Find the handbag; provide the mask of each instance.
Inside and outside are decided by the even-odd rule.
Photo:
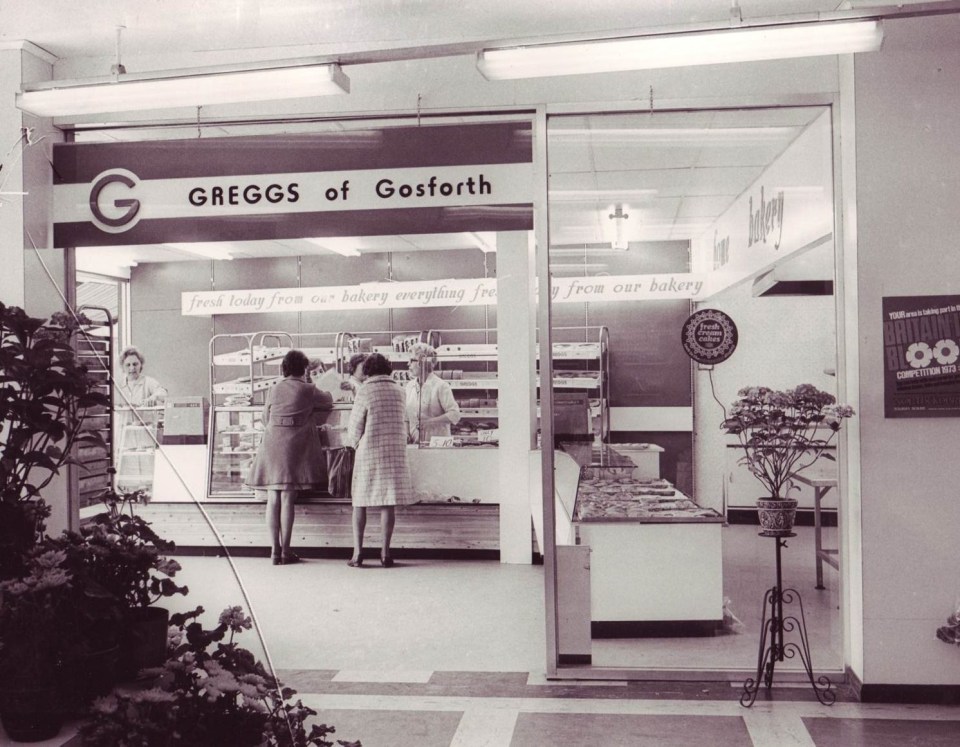
[[[347,446],[332,450],[328,472],[328,492],[332,497],[340,499],[351,499],[352,495],[351,489],[355,452],[353,448]]]

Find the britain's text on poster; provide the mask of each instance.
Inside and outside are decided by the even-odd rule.
[[[945,296],[908,296],[883,298],[883,320],[885,417],[931,417],[960,415],[960,295]]]

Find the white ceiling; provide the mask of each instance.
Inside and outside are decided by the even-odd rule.
[[[173,0],[35,0],[28,2],[0,1],[0,46],[26,40],[56,57],[55,77],[65,77],[82,62],[101,61],[105,72],[117,56],[117,26],[123,26],[120,49],[128,72],[190,66],[177,61],[218,54],[231,60],[272,59],[589,32],[597,33],[723,22],[730,19],[731,0],[473,0]],[[755,112],[699,113],[682,115],[579,117],[554,121],[550,137],[552,243],[562,245],[609,242],[610,209],[622,204],[633,240],[688,240],[709,225],[799,133],[818,112],[813,108]],[[741,0],[743,19],[834,11],[840,0]],[[453,235],[446,237],[389,237],[357,243],[360,251],[381,251],[386,247],[431,249],[477,246],[472,236]],[[251,243],[231,250],[235,256],[257,256],[324,251],[297,241]],[[131,249],[130,258],[142,262],[189,258],[183,251],[156,247]],[[852,5],[882,5],[884,0]],[[210,135],[239,133],[225,130]],[[108,137],[126,137],[114,131]]]
[[[83,57],[114,57],[117,26],[124,26],[122,48],[127,67],[132,73],[140,56],[223,52],[274,59],[298,56],[501,39],[672,26],[727,21],[730,17],[731,0],[474,0],[465,3],[454,0],[82,0],[3,0],[0,4],[0,43],[27,39],[62,60]],[[869,6],[896,4],[893,0],[858,0],[849,4],[836,0],[739,0],[743,19],[833,11],[842,5]]]

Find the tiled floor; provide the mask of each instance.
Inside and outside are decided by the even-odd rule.
[[[787,744],[826,747],[960,744],[960,709],[930,706],[862,705],[842,683],[838,688],[838,702],[827,708],[816,701],[810,687],[783,676],[748,709],[740,706],[741,681],[548,681],[544,675],[543,568],[484,561],[403,559],[390,571],[376,564],[350,569],[343,559],[310,559],[298,565],[274,567],[264,558],[183,557],[180,581],[190,587],[189,596],[166,601],[174,612],[203,604],[211,623],[224,607],[239,604],[254,612],[263,640],[251,631],[241,643],[268,661],[324,723],[335,726],[337,739],[360,740],[365,747],[508,747],[689,745],[779,747]],[[744,623],[734,632],[713,638],[594,641],[594,660],[625,666],[640,663],[661,668],[738,669],[746,674],[755,665],[760,603],[773,568],[772,549],[750,526],[725,528],[725,590],[732,610]],[[801,591],[817,671],[840,669],[836,573],[826,568],[827,591],[813,590],[812,531],[804,528],[784,552],[784,582]],[[69,731],[48,745],[63,745]]]

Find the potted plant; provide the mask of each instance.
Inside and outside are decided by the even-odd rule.
[[[154,605],[162,598],[188,593],[188,587],[175,584],[174,577],[182,568],[177,561],[167,556],[175,547],[174,543],[158,536],[147,521],[134,513],[133,505],[144,499],[143,491],[121,494],[109,489],[100,496],[108,511],[96,515],[76,533],[65,532],[63,540],[68,547],[87,546],[94,551],[79,555],[86,574],[123,603],[124,619],[120,638],[121,652],[121,674],[131,677],[141,668],[158,666],[164,661],[169,614],[168,610]]]
[[[282,686],[247,649],[241,648],[234,639],[242,631],[251,628],[251,619],[237,606],[222,611],[215,629],[205,630],[197,619],[205,611],[199,607],[192,612],[173,615],[168,659],[159,670],[156,684],[150,689],[125,690],[120,688],[95,703],[91,719],[80,728],[80,735],[85,745],[127,744],[176,745],[183,747],[308,747],[333,747],[326,737],[335,730],[325,724],[312,724],[307,731],[307,719],[317,713],[300,702],[289,702],[296,691]],[[361,747],[360,743],[338,740],[337,744],[347,747]]]
[[[792,531],[797,501],[789,497],[789,492],[799,487],[792,482],[794,477],[811,466],[820,458],[836,460],[827,449],[840,427],[842,420],[854,416],[854,410],[846,405],[838,405],[834,396],[807,383],[788,390],[775,390],[765,387],[748,387],[741,389],[729,415],[724,420],[721,427],[725,432],[737,436],[744,455],[739,460],[767,490],[769,495],[757,501],[759,519],[765,534],[781,536]]]
[[[96,430],[84,429],[85,415],[93,409],[109,406],[109,397],[96,389],[98,384],[77,360],[73,348],[73,335],[82,321],[61,313],[53,314],[49,321],[28,316],[21,308],[0,304],[0,469],[0,579],[21,576],[25,555],[42,535],[49,510],[42,497],[42,492],[64,465],[73,461],[72,447],[83,445],[104,447],[103,439]]]
[[[0,582],[0,719],[9,737],[17,741],[37,741],[57,735],[65,715],[61,705],[63,665],[79,642],[79,633],[74,612],[75,598],[72,576],[65,567],[66,555],[61,551],[39,549],[24,559],[24,572],[21,577]]]

